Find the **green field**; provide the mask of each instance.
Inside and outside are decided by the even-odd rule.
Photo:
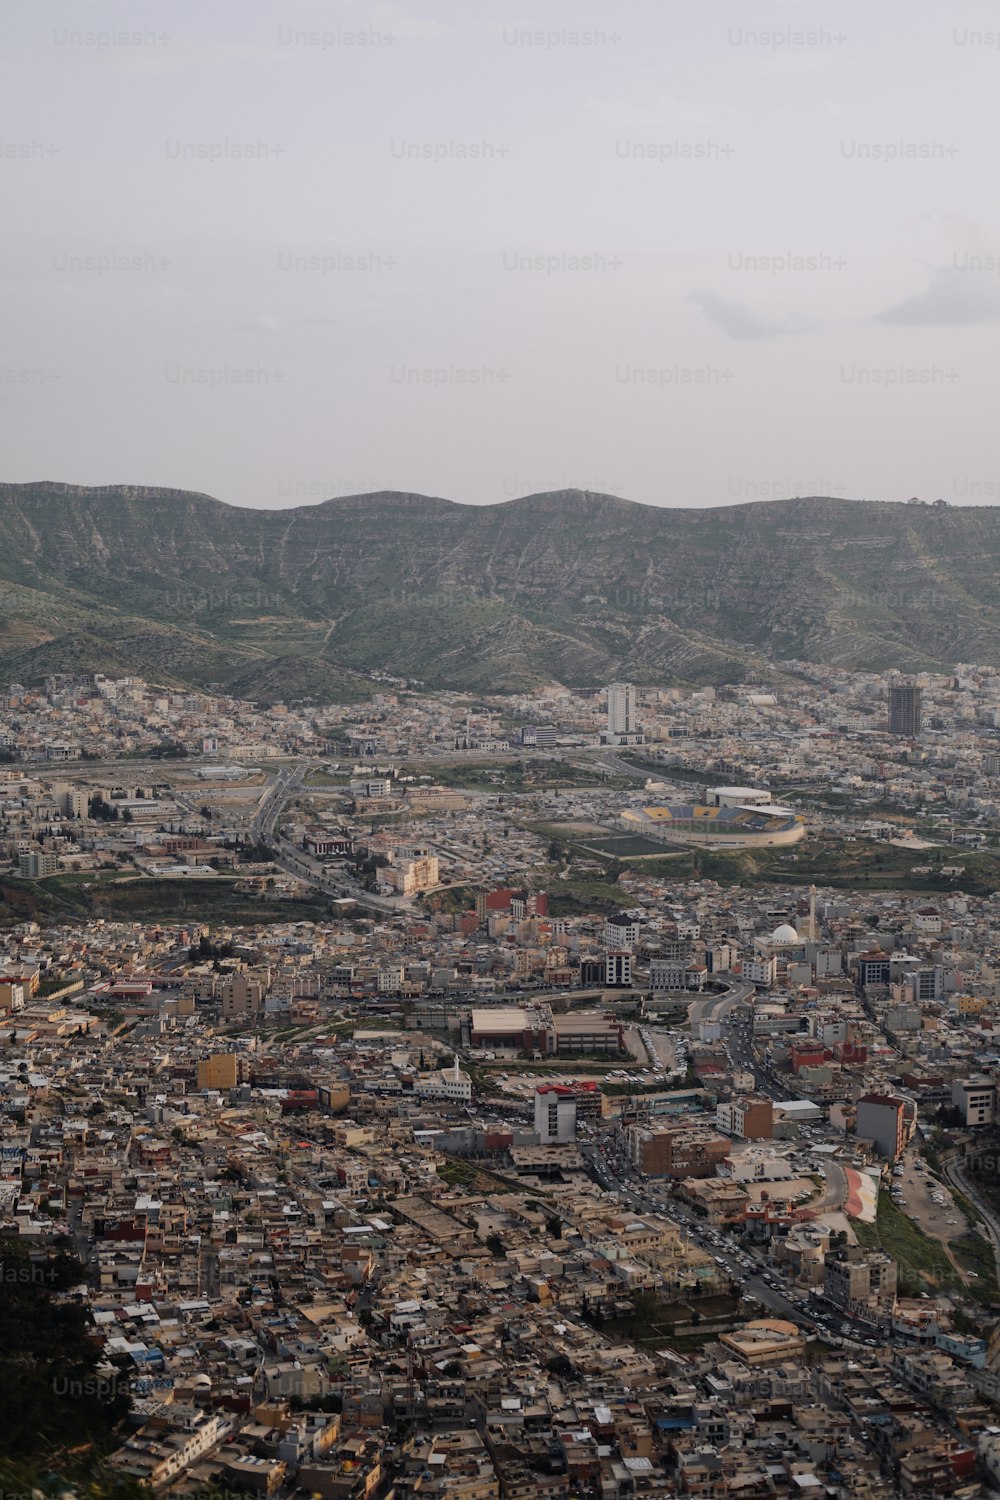
[[[995,1261],[991,1245],[973,1227],[950,1242],[949,1249],[960,1267],[975,1272],[975,1279],[967,1280],[956,1271],[941,1243],[930,1237],[893,1202],[886,1192],[879,1193],[876,1225],[872,1226],[854,1221],[854,1228],[860,1243],[870,1246],[880,1245],[898,1264],[900,1295],[915,1296],[927,1291],[933,1295],[936,1291],[961,1291],[979,1304],[992,1304],[1000,1298]]]
[[[663,843],[637,835],[622,834],[595,838],[580,838],[575,841],[584,853],[595,853],[621,860],[632,857],[637,858],[655,857],[664,858],[669,857]],[[682,857],[686,851],[680,851]]]
[[[199,921],[238,925],[253,925],[266,922],[321,921],[329,918],[329,901],[318,895],[296,900],[262,899],[234,891],[234,880],[223,877],[184,879],[135,878],[94,881],[75,875],[32,881],[0,880],[0,926],[33,919],[41,924],[63,923],[91,918],[132,921]]]
[[[529,825],[566,846],[569,856],[589,857],[629,867],[648,876],[669,881],[691,878],[711,878],[723,885],[747,887],[770,884],[798,886],[816,885],[861,891],[908,890],[936,893],[959,891],[985,896],[1000,888],[1000,852],[947,849],[909,850],[871,841],[848,842],[828,837],[808,837],[797,845],[726,852],[687,846],[670,854],[665,847],[639,837],[623,836],[637,847],[627,853],[613,835],[595,838],[561,830],[559,823]],[[955,878],[940,874],[941,865],[962,867],[963,873]],[[930,872],[913,874],[913,866],[932,865]],[[647,847],[660,855],[636,852]]]
[[[553,882],[550,888],[549,911],[552,916],[581,915],[590,912],[613,912],[620,909],[624,894],[611,884],[593,880],[587,881],[569,881]]]

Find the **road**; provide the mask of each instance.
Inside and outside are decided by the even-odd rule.
[[[270,847],[273,861],[288,872],[306,881],[331,897],[345,897],[355,901],[361,907],[381,913],[394,913],[409,909],[409,904],[404,898],[379,896],[364,889],[341,868],[334,876],[327,867],[281,837],[277,830],[277,824],[286,801],[302,784],[311,762],[300,761],[283,767],[261,798],[251,824],[253,839]]]

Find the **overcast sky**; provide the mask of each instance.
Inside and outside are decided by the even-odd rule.
[[[361,490],[397,487],[480,504],[565,486],[605,490],[659,506],[706,506],[799,493],[992,504],[1000,494],[997,383],[1000,315],[1000,14],[994,4],[833,0],[826,5],[738,0],[527,0],[522,9],[499,0],[316,0],[82,4],[51,1],[4,8],[0,95],[3,314],[0,478],[175,485],[251,506],[285,506]]]

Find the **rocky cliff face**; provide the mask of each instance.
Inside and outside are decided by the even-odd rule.
[[[663,509],[578,490],[531,496],[487,508],[394,491],[352,496],[279,512],[230,507],[205,495],[148,487],[104,486],[94,489],[44,482],[0,487],[0,675],[33,679],[65,662],[195,684],[219,682],[270,698],[279,660],[285,692],[336,693],[361,689],[352,674],[378,668],[436,685],[512,688],[552,679],[584,686],[624,673],[640,681],[699,682],[768,672],[775,661],[792,658],[878,669],[948,666],[959,660],[1000,663],[1000,598],[995,581],[1000,550],[1000,508],[948,508],[811,498],[703,510]]]

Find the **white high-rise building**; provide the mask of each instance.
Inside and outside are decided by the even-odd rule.
[[[642,736],[636,713],[636,694],[634,685],[630,683],[616,682],[609,685],[607,691],[607,729],[602,738],[606,743],[617,744],[641,741]]]
[[[573,1142],[576,1137],[577,1105],[571,1090],[555,1084],[544,1084],[536,1088],[534,1102],[534,1124],[542,1145],[565,1144]]]
[[[608,729],[610,734],[616,735],[634,733],[636,728],[635,719],[635,698],[634,687],[631,683],[617,682],[609,685],[607,692],[608,698]]]

